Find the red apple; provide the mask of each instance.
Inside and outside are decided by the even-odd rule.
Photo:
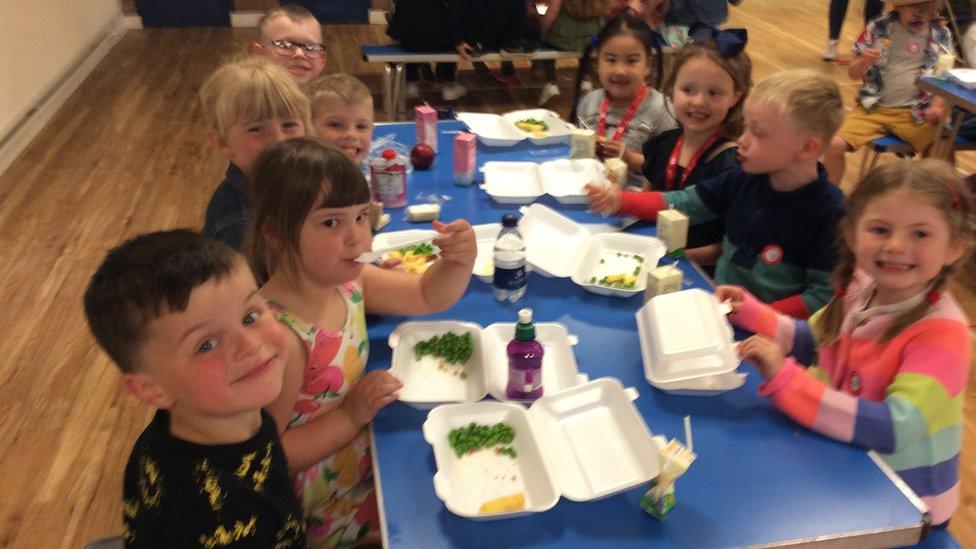
[[[433,164],[435,156],[435,152],[431,146],[425,143],[418,143],[412,148],[410,156],[412,165],[417,169],[420,170],[428,169]]]

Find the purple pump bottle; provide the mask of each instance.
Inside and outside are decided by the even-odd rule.
[[[542,396],[543,392],[542,381],[542,362],[544,351],[543,347],[535,338],[535,329],[532,319],[532,309],[524,308],[518,311],[518,323],[515,330],[515,338],[508,343],[507,352],[509,363],[509,378],[506,393],[508,398],[522,400],[534,400]]]

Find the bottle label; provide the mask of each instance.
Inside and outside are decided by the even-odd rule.
[[[373,165],[371,172],[371,177],[374,195],[376,199],[386,207],[393,208],[402,207],[406,205],[406,174],[403,166],[394,164],[383,168]]]
[[[539,389],[542,385],[542,380],[541,371],[533,369],[527,370],[521,370],[514,368],[510,368],[509,375],[509,387],[523,393],[530,393]]]
[[[523,266],[512,269],[502,268],[496,266],[494,272],[493,283],[494,287],[505,290],[517,290],[525,286],[526,282],[525,268]]]

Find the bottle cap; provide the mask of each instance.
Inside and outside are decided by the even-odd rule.
[[[530,341],[535,339],[535,330],[532,318],[533,312],[531,308],[523,308],[518,311],[518,322],[516,326],[515,335],[516,340],[523,341]]]
[[[502,226],[506,228],[510,228],[517,227],[518,223],[518,219],[515,214],[509,213],[505,213],[502,218]]]
[[[382,151],[381,156],[383,159],[390,160],[394,159],[396,156],[396,152],[392,149],[386,149]]]

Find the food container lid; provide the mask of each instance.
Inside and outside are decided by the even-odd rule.
[[[565,277],[570,276],[580,253],[585,247],[590,237],[586,228],[563,215],[541,204],[533,204],[524,209],[524,213],[519,223],[519,229],[525,241],[526,247],[527,261],[532,265],[534,270],[546,276]]]
[[[652,383],[659,384],[721,374],[735,370],[739,362],[734,350],[732,329],[725,317],[728,308],[721,306],[713,294],[696,288],[672,293],[655,296],[636,312],[636,317],[646,379]]]

